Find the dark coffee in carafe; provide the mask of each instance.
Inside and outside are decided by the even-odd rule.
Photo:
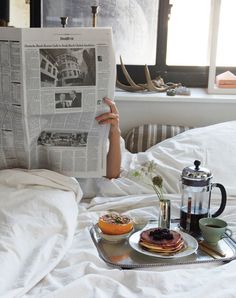
[[[192,213],[188,214],[187,209],[187,207],[183,207],[180,211],[180,225],[184,230],[188,231],[193,234],[200,234],[199,221],[202,218],[208,217],[208,213],[206,209],[202,210],[203,211],[196,210],[195,213]]]
[[[226,203],[226,192],[224,186],[218,183],[211,183],[212,178],[212,174],[208,169],[200,167],[200,161],[195,160],[193,167],[188,167],[184,168],[182,174],[181,178],[182,184],[182,198],[180,212],[180,227],[184,230],[189,233],[198,235],[200,234],[199,221],[202,218],[208,217],[210,216],[215,217],[220,215],[224,210]],[[213,187],[218,187],[221,192],[221,203],[219,209],[215,213],[211,215],[210,211],[211,191]]]

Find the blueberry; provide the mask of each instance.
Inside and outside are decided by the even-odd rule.
[[[163,238],[164,240],[163,235],[158,234],[160,235],[155,235],[154,234],[153,239],[157,241],[159,240],[163,240]]]
[[[163,230],[162,228],[162,233],[167,234],[165,233],[170,233],[170,231],[169,230],[164,228]]]
[[[165,239],[168,240],[172,240],[173,239],[173,235],[169,233],[169,234],[165,236]]]

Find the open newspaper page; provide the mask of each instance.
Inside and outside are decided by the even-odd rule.
[[[26,131],[24,115],[23,92],[23,82],[21,52],[21,32],[19,29],[9,28],[1,28],[0,33],[0,123],[1,127],[0,134],[0,169],[7,168],[21,167],[26,168],[29,166],[29,151],[27,145]]]
[[[106,96],[112,99],[114,95],[115,77],[115,61],[110,28],[32,28],[30,29],[21,29],[21,45],[23,77],[22,82],[23,93],[20,113],[24,128],[21,137],[25,151],[24,159],[27,161],[23,165],[29,168],[44,168],[56,171],[70,176],[81,177],[97,177],[105,175],[106,169],[107,139],[109,129],[108,125],[99,126],[94,117],[109,110],[102,100]],[[16,122],[13,117],[12,122]]]

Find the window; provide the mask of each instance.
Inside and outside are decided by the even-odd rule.
[[[219,35],[217,54],[217,74],[218,74],[230,69],[235,75],[236,71],[236,58],[235,54],[236,45],[236,41],[233,30],[234,26],[234,14],[236,7],[236,0],[159,0],[158,30],[156,63],[154,66],[150,65],[149,68],[152,78],[161,75],[165,82],[180,82],[185,85],[191,87],[207,87],[208,82],[209,62],[210,64],[209,50],[211,35],[214,30],[212,19],[213,10],[217,2],[221,2],[221,13]],[[143,67],[137,66],[126,66],[129,72],[136,82],[145,81]],[[118,78],[125,83],[120,67],[118,67]]]
[[[47,68],[46,67],[47,62],[43,59],[41,61],[40,67],[43,69]]]
[[[171,11],[168,22],[167,41],[166,64],[170,66],[176,65],[189,66],[209,66],[208,55],[209,33],[211,6],[211,0],[171,0]]]
[[[148,0],[148,6],[146,0],[124,0],[120,1],[114,0],[95,1],[81,0],[41,0],[41,13],[41,26],[46,27],[60,27],[61,23],[60,16],[64,15],[68,16],[68,27],[79,26],[92,26],[92,20],[91,5],[96,2],[99,3],[99,12],[97,16],[97,26],[102,27],[110,26],[113,28],[114,38],[114,45],[116,49],[116,60],[118,64],[120,60],[119,57],[122,56],[124,60],[133,65],[149,63],[147,64],[155,64],[156,52],[157,28],[157,20],[159,0]]]
[[[99,1],[101,8],[98,17],[98,26],[113,25],[113,31],[116,41],[117,63],[120,52],[127,69],[134,81],[140,83],[145,81],[144,64],[148,64],[152,79],[159,75],[167,82],[179,82],[189,87],[206,87],[208,83],[209,61],[209,47],[212,30],[212,11],[216,2],[222,1],[219,37],[217,55],[217,73],[229,70],[235,73],[236,69],[235,52],[236,48],[234,34],[234,14],[236,7],[236,0],[230,0],[124,0],[120,1],[114,0]],[[69,26],[91,26],[91,10],[87,0],[31,0],[31,26],[60,26],[59,15],[70,15]],[[121,82],[126,83],[118,62],[117,69],[117,76]],[[230,30],[233,34],[224,34]],[[43,15],[38,15],[41,10]]]
[[[226,66],[227,67],[236,67],[236,41],[234,37],[235,20],[236,2],[235,0],[222,0],[221,3],[220,13],[219,26],[218,40],[217,51],[217,58],[216,62],[217,66],[222,67]]]
[[[148,65],[152,79],[159,75],[163,78],[165,82],[179,82],[189,87],[206,87],[208,82],[209,57],[208,56],[209,34],[211,15],[211,0],[159,0],[158,23],[156,57],[156,61],[155,65]],[[128,65],[127,69],[136,83],[145,81],[143,66],[134,66]],[[124,83],[126,82],[120,67],[118,65],[118,78]]]
[[[214,24],[214,32],[212,32],[211,45],[211,49],[210,65],[209,74],[208,91],[209,93],[224,94],[236,94],[236,86],[235,82],[236,76],[236,58],[235,54],[236,48],[236,41],[233,37],[234,23],[234,12],[236,8],[236,2],[233,0],[220,0],[215,2],[215,7],[214,12],[212,16],[212,20]],[[222,84],[216,83],[216,76],[220,74],[222,80],[222,75],[228,77],[228,81],[221,82]],[[229,82],[229,76],[231,80]]]
[[[10,2],[10,19],[9,26],[24,28],[30,27],[29,26],[29,14],[30,8],[29,1],[10,0],[11,1],[2,0],[0,1],[3,2],[5,1],[5,3]]]
[[[50,63],[48,66],[48,72],[51,73],[52,71],[52,65]]]

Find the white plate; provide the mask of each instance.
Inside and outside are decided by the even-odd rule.
[[[170,258],[168,259],[174,258],[178,258],[187,256],[193,254],[198,248],[198,244],[197,240],[188,234],[183,232],[179,232],[182,236],[184,240],[186,247],[184,250],[173,254],[174,255],[166,255],[168,256],[158,253],[152,252],[145,250],[139,245],[140,235],[142,232],[143,231],[139,231],[135,233],[129,238],[129,243],[132,248],[140,253],[150,256],[154,257],[163,258]]]
[[[118,242],[122,241],[126,239],[130,236],[133,231],[133,229],[128,233],[117,235],[104,234],[100,229],[98,226],[98,224],[97,224],[94,226],[96,231],[102,239],[106,240],[107,241],[114,242]]]

